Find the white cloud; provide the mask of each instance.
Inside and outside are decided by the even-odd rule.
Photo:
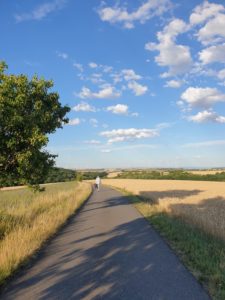
[[[115,84],[119,83],[123,81],[123,79],[121,75],[121,73],[113,73],[109,75],[113,78],[114,85]]]
[[[218,74],[218,78],[222,80],[225,79],[225,69],[221,69],[223,70],[220,70]]]
[[[59,57],[65,60],[69,58],[67,57],[69,57],[67,53],[63,52],[57,52],[58,57]]]
[[[102,78],[102,74],[100,73],[93,73],[95,74],[91,74],[90,78],[89,78],[92,83],[97,84],[104,84],[106,81]]]
[[[171,6],[171,4],[169,0],[148,0],[144,3],[134,11],[130,13],[128,11],[126,7],[121,7],[117,6],[111,7],[101,7],[98,11],[98,13],[102,21],[104,21],[108,22],[112,24],[118,23],[122,24],[123,27],[129,29],[134,28],[134,23],[139,21],[142,25],[144,23],[155,16],[159,16],[161,15],[168,10]]]
[[[139,80],[143,77],[135,73],[135,71],[131,69],[123,69],[121,72],[121,73],[126,81],[135,80]]]
[[[96,145],[98,145],[102,143],[98,140],[87,140],[86,139],[85,144]]]
[[[191,116],[188,117],[188,120],[191,121],[198,123],[210,122],[221,123],[225,123],[225,118],[224,116],[220,116],[216,113],[210,110],[210,111],[205,110],[205,111],[200,112],[195,115]]]
[[[140,96],[144,94],[148,91],[148,87],[144,85],[142,85],[136,82],[136,81],[132,81],[128,83],[128,88],[133,91],[133,92],[136,96]]]
[[[185,72],[189,71],[192,64],[192,60],[189,47],[188,46],[180,45],[176,44],[176,37],[180,34],[185,32],[190,28],[183,20],[175,19],[169,23],[162,31],[157,33],[157,38],[159,42],[158,44],[149,42],[145,46],[146,50],[152,51],[159,50],[159,55],[155,57],[155,62],[160,66],[169,68],[168,72],[164,73],[162,77],[168,77],[176,75],[185,73]]]
[[[71,109],[75,111],[79,112],[77,111],[90,112],[96,112],[96,111],[95,107],[92,106],[85,102],[82,102],[78,104]]]
[[[81,122],[82,121],[78,118],[76,118],[69,120],[69,121],[68,125],[75,126],[80,124]]]
[[[54,0],[56,1],[47,2],[37,7],[32,11],[28,13],[16,14],[15,17],[16,21],[19,22],[27,21],[32,20],[41,20],[51,13],[55,11],[59,10],[63,8],[67,1],[68,0]]]
[[[181,98],[180,104],[185,103],[186,103],[191,107],[203,107],[203,108],[212,106],[218,102],[224,102],[225,100],[225,94],[223,94],[216,88],[211,88],[207,87],[205,88],[193,87],[189,87],[182,93]]]
[[[165,87],[176,88],[180,88],[182,86],[183,82],[184,81],[178,80],[171,80],[166,82]]]
[[[90,124],[94,127],[98,127],[98,120],[94,118],[91,118],[89,121]]]
[[[209,3],[208,1],[204,1],[203,3],[199,5],[194,9],[192,14],[190,16],[190,25],[192,26],[203,25],[197,33],[196,35],[199,41],[204,45],[224,40],[225,36],[224,28],[225,26],[225,8],[223,5],[214,3]]]
[[[89,65],[90,68],[94,68],[93,69],[98,67],[98,65],[94,62],[90,62]]]
[[[152,138],[158,136],[159,134],[158,130],[154,129],[142,129],[131,128],[127,129],[116,129],[109,131],[104,131],[99,134],[102,136],[108,138],[108,142],[109,144],[117,142],[123,142],[123,141],[139,139],[144,138]]]
[[[107,109],[106,110],[111,112],[115,114],[120,114],[124,115],[128,114],[128,106],[123,104],[118,104],[114,106],[111,106],[107,107]]]
[[[213,46],[207,48],[202,50],[199,54],[199,58],[202,62],[204,65],[216,62],[219,62],[224,63],[225,61],[225,42],[224,44]],[[224,27],[225,29],[225,24]]]
[[[116,91],[114,87],[110,85],[108,85],[104,87],[99,91],[97,92],[92,92],[89,88],[85,87],[83,87],[81,91],[77,96],[83,99],[87,99],[85,98],[91,99],[89,98],[98,99],[105,99],[116,98],[120,97],[121,93],[118,91]]]
[[[198,40],[202,42],[202,44],[208,44],[224,40],[225,38],[225,30],[224,32],[225,24],[225,14],[218,14],[215,18],[207,22],[205,26],[200,29],[197,35],[198,36]]]
[[[83,72],[84,71],[83,66],[82,64],[78,63],[74,63],[73,66],[81,72]]]
[[[138,74],[137,75],[133,69],[122,69],[121,71],[116,73],[116,72],[109,75],[113,78],[114,83],[116,84],[123,81],[124,80],[128,82],[134,80],[138,80],[142,79],[142,76]]]
[[[225,11],[225,10],[224,6],[219,4],[213,3],[209,3],[208,1],[204,1],[203,3],[195,7],[192,14],[190,16],[190,24],[192,25],[196,25],[205,22],[205,21],[214,17],[218,15],[218,13],[223,12]]]

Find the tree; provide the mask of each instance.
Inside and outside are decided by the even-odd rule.
[[[43,182],[49,170],[54,164],[55,155],[49,154],[44,148],[48,142],[48,134],[54,133],[57,128],[62,128],[63,124],[68,123],[68,118],[65,117],[70,110],[69,106],[62,106],[60,102],[58,93],[50,91],[53,86],[53,82],[36,76],[32,77],[30,81],[26,75],[9,75],[5,73],[7,66],[4,62],[0,62],[0,187],[5,185],[8,180],[21,184],[27,184],[33,186],[38,185]]]

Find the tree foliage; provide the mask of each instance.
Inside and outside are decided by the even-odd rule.
[[[11,75],[5,73],[7,66],[4,62],[0,62],[0,186],[4,186],[5,182],[10,179],[12,183],[19,180],[21,183],[34,186],[42,182],[47,175],[49,168],[53,166],[55,156],[50,154],[44,148],[48,142],[48,134],[54,133],[57,128],[61,128],[63,124],[69,122],[65,115],[70,109],[66,106],[62,106],[60,102],[58,93],[50,91],[53,86],[53,82],[42,78],[35,76],[30,79],[25,75]]]
[[[206,181],[225,181],[225,172],[219,172],[215,174],[208,174],[204,175],[196,174],[182,170],[173,170],[171,171],[164,172],[156,171],[125,171],[118,175],[117,178],[130,179],[150,179],[179,180],[187,180]]]
[[[76,180],[80,181],[85,180],[91,180],[96,179],[97,175],[98,176],[101,178],[106,178],[108,174],[107,172],[103,171],[87,171],[83,172],[77,172]]]

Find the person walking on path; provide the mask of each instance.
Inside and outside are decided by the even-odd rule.
[[[98,175],[95,181],[98,192],[100,190],[100,186],[101,180],[99,176]]]

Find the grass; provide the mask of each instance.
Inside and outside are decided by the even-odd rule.
[[[170,214],[161,211],[157,204],[151,204],[147,201],[124,190],[119,189],[125,194],[128,195],[133,204],[161,235],[178,255],[186,266],[209,293],[213,300],[225,300],[225,243],[184,222],[178,218],[170,215]]]
[[[3,284],[7,278],[11,276],[20,266],[24,265],[35,252],[42,246],[45,241],[51,237],[80,206],[91,193],[91,186],[87,183],[68,182],[45,186],[47,191],[40,193],[34,193],[26,188],[18,190],[6,191],[0,191],[0,284]]]

